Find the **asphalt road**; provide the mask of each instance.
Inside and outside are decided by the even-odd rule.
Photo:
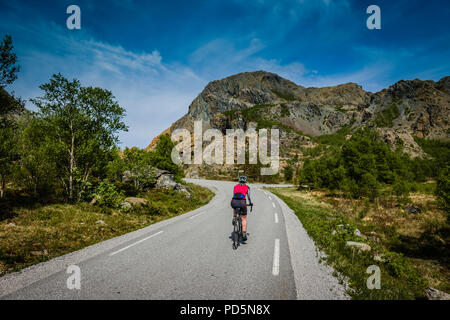
[[[309,238],[295,215],[282,201],[269,192],[262,190],[262,185],[251,185],[251,196],[255,206],[248,216],[249,239],[236,250],[232,249],[231,234],[232,230],[230,200],[234,183],[220,181],[190,180],[209,187],[216,191],[216,196],[208,205],[185,214],[52,260],[0,278],[0,299],[7,299],[347,299],[343,288],[331,274],[333,270],[320,264],[313,242]],[[66,272],[69,265],[77,265],[81,271],[80,289],[67,289],[67,279],[72,275]]]

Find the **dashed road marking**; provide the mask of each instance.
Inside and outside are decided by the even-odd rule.
[[[276,213],[274,214],[275,222],[276,223],[278,223],[279,219],[278,221],[278,214]]]
[[[274,202],[272,202],[272,206],[275,208],[276,207]]]
[[[279,239],[275,239],[275,245],[274,250],[273,263],[272,274],[275,276],[279,275],[279,270],[280,256],[279,258],[280,252],[280,243]]]
[[[114,252],[109,255],[110,256],[112,256],[123,251],[132,247],[136,245],[153,237],[162,233],[164,232],[162,231],[160,231],[136,242],[132,244]]]
[[[206,211],[202,211],[204,212],[201,212],[190,217],[189,219],[192,219],[199,216],[200,215],[204,214]]]

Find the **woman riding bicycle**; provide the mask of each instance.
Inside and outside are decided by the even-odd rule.
[[[231,204],[233,208],[233,213],[234,217],[232,222],[234,226],[237,213],[237,208],[241,208],[242,228],[243,233],[242,238],[244,241],[247,240],[247,235],[246,231],[247,227],[247,209],[246,200],[248,196],[250,206],[253,206],[250,196],[250,188],[246,185],[247,179],[245,176],[239,176],[239,184],[234,186],[233,197]]]

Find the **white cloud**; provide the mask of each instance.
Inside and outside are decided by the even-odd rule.
[[[147,146],[153,138],[167,128],[171,123],[179,118],[187,112],[189,104],[207,83],[195,74],[191,69],[185,66],[164,64],[160,53],[156,50],[149,52],[135,52],[127,50],[121,46],[100,42],[85,33],[74,33],[52,23],[43,23],[38,25],[24,26],[16,23],[16,28],[21,30],[14,39],[22,70],[12,88],[18,95],[26,99],[42,95],[38,86],[48,81],[52,74],[59,72],[68,78],[77,78],[85,85],[98,86],[112,91],[121,105],[127,110],[126,122],[129,126],[129,131],[119,135],[123,145],[143,147]],[[27,107],[34,108],[29,103]]]

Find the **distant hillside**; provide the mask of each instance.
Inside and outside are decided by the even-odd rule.
[[[23,101],[14,97],[14,96],[7,92],[4,88],[0,87],[0,118],[5,117],[12,119],[14,119],[24,114],[31,114],[24,107]]]
[[[172,124],[164,133],[170,133],[177,128],[186,128],[192,130],[194,120],[202,120],[204,130],[211,127],[224,131],[228,128],[247,128],[250,122],[256,122],[259,128],[277,127],[281,132],[282,156],[287,157],[298,150],[301,145],[311,144],[315,137],[336,133],[343,128],[357,128],[363,126],[368,126],[379,132],[385,141],[393,147],[400,144],[406,152],[414,156],[423,156],[423,151],[413,138],[438,139],[449,140],[450,90],[450,77],[443,78],[439,81],[405,80],[400,81],[388,88],[376,93],[365,92],[360,85],[349,83],[331,87],[317,88],[306,88],[272,73],[260,71],[237,74],[223,79],[210,82],[191,104],[187,114]],[[156,137],[147,148],[151,149],[156,144]]]

